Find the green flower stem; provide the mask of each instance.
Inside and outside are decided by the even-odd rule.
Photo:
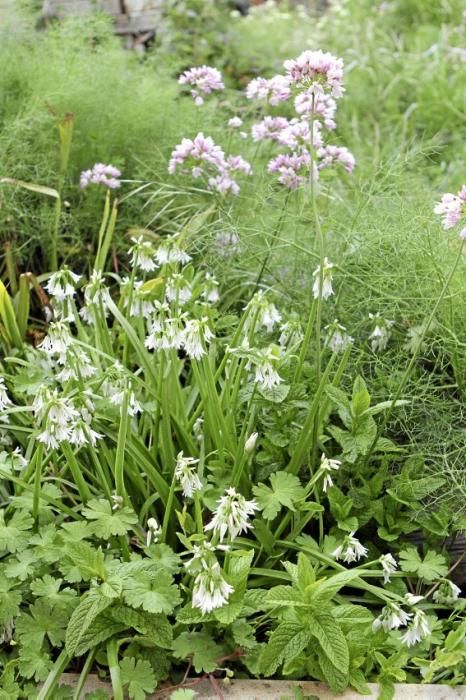
[[[48,676],[37,697],[37,700],[53,700],[55,689],[62,674],[69,664],[71,659],[64,648],[60,654]]]
[[[167,500],[165,507],[162,526],[161,541],[162,543],[166,543],[167,539],[169,525],[172,513],[175,491],[177,484],[175,476],[173,475]]]
[[[83,690],[85,682],[88,676],[97,653],[97,646],[96,646],[90,650],[86,658],[86,660],[81,671],[75,691],[73,695],[73,700],[81,700]]]
[[[33,499],[33,516],[36,526],[38,523],[40,504],[41,482],[42,478],[42,463],[43,447],[42,443],[39,442],[31,462],[31,466],[34,465],[35,469]]]
[[[125,463],[125,452],[128,430],[130,419],[128,412],[129,396],[128,389],[124,390],[123,402],[121,406],[120,421],[115,459],[115,486],[116,494],[122,497],[125,505],[128,505],[128,498],[125,487],[124,471]]]
[[[60,444],[61,449],[72,474],[74,480],[78,488],[81,501],[85,503],[89,500],[90,496],[89,486],[83,476],[81,467],[76,459],[75,455],[71,446],[68,442],[65,441]]]
[[[124,700],[123,685],[122,687],[120,668],[118,661],[118,640],[115,638],[111,638],[107,643],[107,656],[113,692],[113,696],[114,700]]]

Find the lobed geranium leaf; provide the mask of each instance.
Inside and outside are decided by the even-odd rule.
[[[277,516],[283,506],[294,511],[296,502],[304,498],[305,492],[299,480],[295,475],[281,471],[271,475],[270,480],[270,487],[262,483],[257,486],[253,487],[253,492],[262,511],[262,516],[267,520],[272,520]]]

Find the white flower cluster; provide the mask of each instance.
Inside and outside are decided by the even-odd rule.
[[[400,604],[393,602],[389,602],[383,609],[381,613],[373,622],[372,627],[374,631],[381,629],[385,631],[397,630],[401,627],[406,627],[406,631],[401,637],[401,642],[409,647],[413,646],[431,634],[425,613],[420,609],[415,609],[410,612],[403,610]],[[404,599],[405,604],[413,607],[424,598],[421,596],[417,596],[407,593]]]

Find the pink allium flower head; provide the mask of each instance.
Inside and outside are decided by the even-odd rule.
[[[195,178],[205,177],[209,189],[218,191],[222,194],[239,194],[239,184],[231,177],[231,172],[238,171],[250,175],[252,171],[249,163],[240,156],[230,156],[226,157],[224,151],[215,143],[211,137],[205,137],[201,131],[193,140],[184,138],[172,152],[168,168],[169,173],[174,174],[181,166],[183,174],[189,174]]]
[[[455,195],[451,193],[444,194],[440,202],[438,202],[434,208],[434,212],[442,217],[443,228],[447,230],[455,227],[466,214],[466,185],[463,185],[460,191]],[[463,238],[464,229],[459,235]]]
[[[261,77],[252,80],[248,85],[246,89],[246,97],[249,99],[256,99],[263,100],[268,99],[271,105],[276,105],[290,98],[291,92],[289,80],[286,76],[277,75],[270,79],[266,79]]]
[[[208,95],[214,91],[224,89],[221,73],[215,68],[204,65],[203,66],[190,68],[180,75],[178,82],[181,84],[185,84],[193,86],[191,93],[196,105],[202,105],[204,102],[202,95]]]
[[[293,150],[305,148],[311,144],[311,135],[310,124],[307,119],[294,119],[289,122],[288,126],[281,131],[277,137],[277,142]],[[319,122],[314,122],[313,127],[313,135],[312,142],[314,147],[318,148],[322,147],[321,126]]]
[[[290,83],[299,88],[311,90],[318,94],[327,93],[337,98],[343,94],[343,61],[329,53],[319,50],[315,51],[307,50],[302,53],[297,59],[285,61],[284,66],[287,72],[287,77]]]
[[[259,141],[265,139],[278,140],[279,136],[283,130],[289,126],[289,120],[283,117],[277,117],[267,116],[259,122],[253,125],[251,131],[252,137],[254,141]]]
[[[309,117],[314,106],[314,115],[316,119],[321,119],[325,127],[330,130],[333,130],[337,127],[334,119],[336,110],[336,100],[329,95],[323,94],[314,95],[311,89],[300,93],[295,97],[294,104],[297,113],[301,115],[305,115]]]
[[[320,160],[319,169],[325,168],[335,163],[341,163],[346,171],[350,174],[353,170],[356,163],[355,159],[351,152],[345,147],[341,147],[332,145],[328,145],[318,149],[317,154]]]
[[[116,189],[120,187],[120,182],[121,172],[115,167],[111,165],[107,165],[100,163],[96,163],[92,168],[81,172],[80,179],[80,185],[83,189],[87,187],[91,184],[101,184],[111,189]]]
[[[268,171],[273,173],[275,172],[279,174],[278,180],[287,187],[291,189],[296,189],[305,183],[309,178],[310,173],[311,159],[310,154],[306,151],[298,153],[280,154],[268,163]],[[318,180],[318,173],[314,162],[314,170],[313,174],[314,180]]]

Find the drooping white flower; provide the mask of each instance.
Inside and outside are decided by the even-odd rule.
[[[384,319],[379,313],[373,314],[372,313],[368,315],[372,321],[372,331],[368,338],[371,342],[371,348],[373,352],[381,352],[385,350],[391,335],[391,328],[395,321]]]
[[[362,545],[357,538],[354,537],[354,531],[347,536],[345,538],[342,544],[337,547],[332,553],[335,559],[340,559],[347,563],[351,563],[358,560],[362,557],[367,556],[368,552],[367,548]]]
[[[376,631],[381,628],[387,631],[406,626],[413,616],[412,614],[404,611],[398,604],[390,602],[382,610],[381,614],[376,618],[372,624],[373,631]]]
[[[69,441],[77,418],[79,417],[79,413],[68,397],[59,396],[57,390],[51,391],[46,388],[38,393],[32,405],[33,412],[38,422],[43,423],[42,430],[37,437],[38,441],[44,443],[48,449],[57,449],[62,441]]]
[[[181,306],[187,303],[191,299],[192,293],[191,285],[183,275],[179,273],[173,273],[168,279],[166,285],[166,297],[169,302],[175,302]]]
[[[49,279],[45,287],[48,293],[55,298],[56,301],[62,302],[68,299],[72,299],[76,293],[76,286],[81,278],[81,276],[74,273],[70,270],[66,269],[62,269],[52,274]]]
[[[157,543],[162,533],[162,530],[158,522],[155,518],[152,517],[148,519],[147,523],[146,546],[149,547],[152,542]]]
[[[63,359],[66,355],[67,351],[73,340],[68,326],[65,322],[59,321],[50,323],[49,325],[47,334],[39,345],[40,349],[52,356],[58,356],[58,362],[63,364]]]
[[[141,280],[135,280],[131,291],[131,278],[124,278],[120,288],[124,301],[125,308],[127,308],[130,300],[129,316],[133,318],[142,318],[146,319],[150,318],[156,309],[155,302],[149,298],[149,293],[144,286],[144,282]]]
[[[101,272],[93,270],[89,282],[84,289],[84,304],[79,311],[80,316],[86,323],[91,324],[95,323],[98,318],[105,318],[108,314],[108,302],[111,298],[108,288],[105,284],[105,279]]]
[[[200,609],[203,614],[211,612],[212,610],[220,608],[228,602],[229,597],[235,590],[224,578],[219,564],[216,561],[213,565],[208,566],[196,576],[194,583],[192,599],[192,606]]]
[[[249,517],[253,515],[259,508],[255,500],[247,501],[242,495],[238,493],[234,487],[229,487],[224,495],[217,502],[217,507],[214,512],[212,520],[204,527],[205,531],[211,530],[219,535],[221,542],[227,534],[230,539],[236,538],[242,532],[246,531],[252,527],[249,521]]]
[[[191,256],[180,246],[176,237],[168,237],[161,242],[156,249],[155,254],[155,258],[159,266],[171,263],[187,264],[191,259]]]
[[[420,602],[420,601],[424,599],[424,596],[416,595],[413,594],[409,592],[405,594],[404,599],[408,605],[413,606]]]
[[[393,556],[389,553],[382,555],[379,559],[383,571],[384,583],[389,583],[391,574],[396,571],[397,567],[397,563]]]
[[[77,343],[72,342],[65,353],[58,358],[58,362],[63,368],[57,373],[57,377],[62,383],[71,379],[86,379],[96,374],[97,368],[93,365],[89,356]]]
[[[301,342],[303,340],[304,336],[301,323],[298,318],[290,318],[280,326],[280,335],[278,341],[280,346],[284,347],[288,345],[294,345]]]
[[[139,236],[138,238],[132,238],[134,245],[129,249],[130,258],[130,262],[133,267],[138,268],[146,272],[151,272],[155,270],[157,266],[155,259],[155,250],[153,245],[150,241],[144,240],[143,236]]]
[[[402,643],[409,647],[413,646],[424,638],[427,637],[431,634],[425,613],[421,610],[417,610],[405,633],[401,638]]]
[[[333,485],[331,474],[332,470],[337,471],[340,469],[342,462],[338,460],[327,458],[324,452],[321,456],[320,468],[322,472],[324,478],[323,485],[323,492],[325,493],[329,487]]]
[[[182,488],[184,497],[191,498],[195,492],[202,489],[202,484],[196,471],[195,465],[199,463],[199,459],[195,459],[191,457],[184,457],[181,451],[177,456],[177,460],[175,470],[175,478],[179,481]]]
[[[186,321],[184,330],[182,334],[182,344],[188,356],[194,359],[199,360],[202,356],[206,354],[206,346],[214,337],[214,335],[210,329],[208,324],[209,322],[207,317],[200,319],[191,319]]]
[[[12,402],[8,395],[7,390],[5,384],[4,378],[0,376],[0,411],[5,410],[8,406],[12,405]]]
[[[455,584],[449,580],[443,580],[438,589],[433,593],[433,598],[436,602],[440,604],[451,605],[455,603],[461,593],[461,589]]]
[[[215,277],[209,273],[206,273],[203,290],[201,296],[209,303],[214,304],[218,302],[220,298],[218,288],[219,284]]]
[[[327,333],[325,341],[325,345],[333,352],[338,352],[336,353],[344,352],[347,348],[350,345],[354,342],[354,338],[348,334],[345,327],[336,320],[333,323],[328,325],[325,329]]]
[[[333,271],[334,264],[329,261],[328,258],[324,258],[322,269],[320,265],[314,270],[313,275],[314,279],[313,290],[313,295],[316,299],[320,298],[325,299],[329,298],[334,293],[332,285]]]
[[[169,318],[160,315],[151,322],[147,336],[145,340],[145,346],[151,350],[166,350],[173,349],[177,350],[182,347],[184,338],[184,329],[181,316]]]
[[[259,291],[250,301],[247,308],[251,309],[253,314],[257,313],[257,322],[262,326],[266,328],[267,332],[272,332],[276,323],[277,325],[281,320],[281,315],[274,303],[269,300],[265,295],[263,291]]]
[[[276,386],[283,381],[276,368],[280,359],[280,355],[277,348],[274,346],[269,346],[269,348],[257,351],[253,359],[255,366],[255,382],[265,389],[270,389]]]

